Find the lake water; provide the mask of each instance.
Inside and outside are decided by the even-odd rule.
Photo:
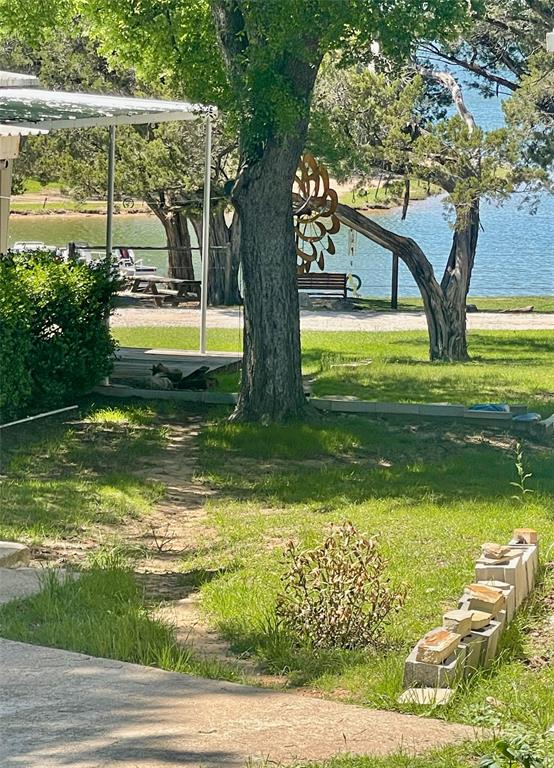
[[[536,215],[518,209],[517,195],[500,208],[486,203],[482,208],[482,225],[471,289],[473,296],[554,294],[554,197],[544,195]],[[414,238],[430,259],[440,280],[450,247],[452,232],[445,215],[445,208],[439,196],[411,204],[406,221],[402,222],[399,209],[372,213],[385,226]],[[64,244],[70,241],[84,241],[94,245],[105,243],[105,218],[90,216],[52,216],[46,217],[12,217],[10,224],[10,243],[19,240],[40,240],[50,244]],[[348,254],[345,228],[334,237],[338,254],[326,259],[326,271],[355,272],[362,278],[361,295],[384,297],[390,295],[391,269],[391,254],[361,236],[357,236],[357,248],[353,261]],[[165,244],[163,227],[154,216],[116,216],[114,223],[114,244],[160,246]],[[482,126],[490,129],[502,124],[501,106],[497,99],[485,100],[474,91],[468,91],[466,99]],[[418,295],[414,281],[405,267],[400,263],[399,276],[399,292],[402,297]],[[166,272],[167,258],[164,252],[137,251],[137,256],[158,267],[161,273]]]
[[[554,294],[554,198],[545,196],[535,216],[517,209],[517,201],[513,200],[501,207],[485,205],[482,211],[482,228],[470,293],[476,296]],[[441,198],[435,197],[410,205],[407,221],[402,222],[399,209],[371,214],[387,227],[414,238],[425,251],[440,277],[449,251],[452,234]],[[10,222],[10,243],[20,240],[40,240],[50,244],[62,244],[72,241],[84,241],[96,246],[105,242],[105,218],[90,216],[62,216],[52,215],[47,217],[13,216]],[[326,258],[327,271],[354,272],[362,278],[361,295],[385,297],[390,294],[391,258],[389,253],[358,234],[356,252],[352,261],[348,254],[345,228],[334,236],[338,254]],[[133,215],[116,217],[114,221],[114,244],[161,246],[165,245],[163,228],[154,216]],[[400,263],[399,276],[400,296],[413,296],[418,294],[414,281],[405,266]],[[167,260],[165,252],[136,250],[136,254],[146,262],[156,265],[161,273],[166,272]]]

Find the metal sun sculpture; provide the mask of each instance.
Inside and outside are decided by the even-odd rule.
[[[311,153],[305,153],[301,158],[296,175],[293,192],[293,209],[295,222],[296,250],[298,261],[298,270],[300,274],[309,272],[315,262],[321,271],[325,266],[325,253],[333,255],[336,251],[334,243],[330,236],[336,234],[340,228],[340,222],[335,213],[338,203],[338,197],[336,191],[330,187],[327,169],[315,159]]]

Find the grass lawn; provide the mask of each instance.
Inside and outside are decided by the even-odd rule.
[[[209,523],[220,535],[184,561],[184,569],[226,567],[226,573],[203,587],[204,605],[225,635],[233,639],[238,650],[255,653],[276,672],[285,673],[297,684],[366,705],[396,709],[405,653],[425,631],[440,624],[443,610],[452,607],[473,574],[473,563],[483,540],[507,541],[513,528],[529,524],[541,531],[545,553],[554,540],[553,451],[544,447],[528,448],[526,461],[533,472],[533,493],[525,505],[513,498],[514,464],[510,439],[477,429],[466,432],[429,426],[418,428],[350,417],[334,418],[311,424],[263,428],[214,422],[202,432],[202,477],[217,493],[209,502]],[[408,603],[389,628],[386,646],[373,653],[338,652],[317,654],[296,650],[275,627],[273,611],[280,583],[283,547],[290,538],[309,548],[321,540],[330,526],[348,519],[365,532],[378,535],[394,580],[409,585]],[[463,720],[490,695],[503,702],[516,718],[545,726],[554,720],[554,670],[550,664],[530,672],[529,662],[537,653],[528,629],[539,622],[540,603],[519,618],[506,636],[502,662],[463,691],[448,711],[449,716]]]
[[[82,202],[71,200],[54,200],[39,201],[32,200],[16,199],[11,202],[11,210],[16,213],[43,214],[51,214],[68,212],[83,213],[106,213],[106,204],[101,201],[96,201]]]
[[[551,442],[524,440],[525,465],[532,474],[524,503],[514,497],[514,438],[501,430],[472,425],[420,423],[331,415],[298,424],[270,427],[229,424],[224,410],[207,411],[196,439],[196,482],[210,487],[206,518],[190,540],[178,564],[185,578],[210,571],[210,580],[199,580],[205,614],[239,652],[254,657],[269,670],[310,691],[367,706],[396,709],[406,653],[423,633],[440,623],[443,611],[454,606],[466,583],[472,580],[474,560],[483,541],[506,541],[514,527],[530,526],[540,530],[542,563],[554,560],[554,450]],[[3,445],[0,537],[25,539],[47,548],[54,539],[70,546],[96,542],[82,562],[88,570],[79,582],[60,588],[50,585],[42,596],[0,609],[0,635],[187,671],[233,678],[233,670],[203,667],[175,644],[171,630],[155,619],[137,591],[126,565],[136,557],[128,537],[134,520],[148,520],[165,488],[145,480],[141,467],[162,462],[169,449],[169,424],[186,424],[192,411],[173,403],[88,403],[80,420],[66,423],[52,422],[15,431]],[[553,410],[553,332],[471,334],[472,363],[453,366],[426,363],[424,333],[304,333],[304,371],[313,377],[316,392],[352,393],[378,399],[474,401],[495,399],[525,402],[547,413]],[[274,611],[283,567],[282,551],[291,538],[306,548],[321,542],[333,525],[346,520],[379,539],[393,581],[407,584],[408,602],[387,628],[382,644],[374,650],[318,652],[297,648],[276,624]],[[448,708],[424,713],[472,723],[494,701],[503,717],[542,731],[554,723],[554,631],[546,619],[553,606],[554,570],[543,569],[536,596],[504,635],[501,656],[493,668],[462,687]],[[452,749],[419,761],[400,756],[384,760],[340,759],[325,768],[465,768],[476,764],[473,753]],[[116,329],[121,344],[195,348],[192,329]],[[211,348],[236,349],[238,335],[232,330],[210,331]],[[339,366],[352,359],[372,359],[370,364],[353,369]]]
[[[18,213],[42,214],[72,212],[85,214],[89,213],[106,213],[107,203],[102,200],[77,200],[68,195],[67,191],[60,188],[59,183],[55,182],[44,184],[35,179],[26,179],[24,194],[13,196],[11,203],[11,209]],[[148,210],[147,206],[141,201],[133,201],[133,209],[141,209]],[[115,208],[117,212],[121,212],[123,208],[120,202],[116,201]]]
[[[107,423],[99,419],[94,409],[86,415],[82,423],[68,426],[55,419],[35,422],[18,429],[13,428],[3,437],[0,455],[0,471],[5,470],[7,475],[1,482],[0,540],[23,538],[31,543],[59,537],[73,539],[81,532],[95,526],[116,527],[128,519],[146,514],[163,495],[163,487],[145,482],[131,470],[132,464],[141,458],[151,456],[163,449],[165,431],[162,425],[154,424],[153,411],[145,407],[127,407],[121,421],[113,420]]]
[[[382,758],[360,757],[339,757],[320,764],[311,764],[298,768],[476,768],[479,757],[490,752],[487,744],[476,745],[448,748],[433,752],[421,757],[414,757],[408,753]]]
[[[402,181],[396,183],[390,184],[383,183],[378,186],[371,186],[366,190],[366,194],[362,194],[358,191],[343,191],[339,193],[339,202],[348,205],[358,207],[363,206],[394,207],[402,204],[404,195],[404,190]],[[428,184],[419,180],[413,180],[410,185],[410,201],[424,200],[431,195],[439,194],[441,190],[436,185]]]
[[[92,200],[88,201],[77,201],[70,199],[53,199],[44,201],[28,200],[21,198],[12,200],[10,208],[14,212],[21,214],[62,214],[68,212],[79,214],[106,214],[107,206],[105,202]],[[148,210],[144,204],[139,201],[133,205],[132,210],[126,210],[121,204],[115,203],[114,214],[125,213],[134,213],[140,211],[148,212]]]
[[[101,550],[96,556],[90,559],[89,566],[77,580],[62,584],[46,571],[43,592],[28,599],[15,601],[0,607],[0,636],[34,644],[67,649],[99,657],[116,659],[178,672],[240,681],[240,675],[235,675],[231,667],[195,658],[189,650],[177,644],[172,627],[155,616],[152,605],[146,603],[133,575],[121,554]]]
[[[544,313],[554,312],[554,295],[542,295],[495,297],[481,297],[469,295],[467,304],[475,304],[480,312],[493,312],[533,306],[535,312]],[[358,305],[373,311],[393,311],[390,307],[390,300],[385,298],[370,297],[356,300]],[[423,305],[421,297],[404,297],[399,300],[397,311],[406,311],[423,310]]]
[[[304,373],[313,377],[313,392],[317,395],[354,395],[363,399],[385,401],[444,402],[470,404],[481,402],[502,402],[523,403],[547,417],[554,411],[554,331],[474,331],[469,336],[471,362],[462,364],[429,363],[426,332],[409,332],[304,332],[302,336]],[[199,332],[193,328],[141,327],[117,328],[112,331],[122,346],[164,347],[186,349],[197,349]],[[211,329],[208,334],[209,348],[231,352],[240,348],[239,332],[232,329]],[[224,376],[222,383],[226,390],[237,390],[238,376]],[[369,360],[369,364],[356,367],[341,367],[340,363]]]

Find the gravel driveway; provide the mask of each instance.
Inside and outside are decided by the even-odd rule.
[[[351,311],[301,310],[301,326],[302,330],[325,331],[393,331],[426,330],[426,323],[424,313],[420,311],[394,313],[389,311]],[[121,307],[111,316],[111,326],[118,327],[161,326],[186,327],[198,327],[200,320],[200,314],[197,308]],[[480,312],[468,314],[468,326],[470,330],[492,329],[497,330],[554,330],[554,313],[513,313]],[[242,324],[242,311],[237,308],[209,308],[207,316],[207,325],[211,328],[239,328]]]

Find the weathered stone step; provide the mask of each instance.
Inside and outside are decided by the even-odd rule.
[[[27,565],[30,561],[30,550],[26,545],[15,542],[0,541],[0,568],[13,568],[23,565]]]
[[[29,597],[42,591],[45,585],[45,580],[50,573],[54,573],[60,581],[69,577],[65,570],[61,569],[51,569],[27,567],[20,567],[18,568],[0,568],[0,604],[7,603],[17,599]]]

